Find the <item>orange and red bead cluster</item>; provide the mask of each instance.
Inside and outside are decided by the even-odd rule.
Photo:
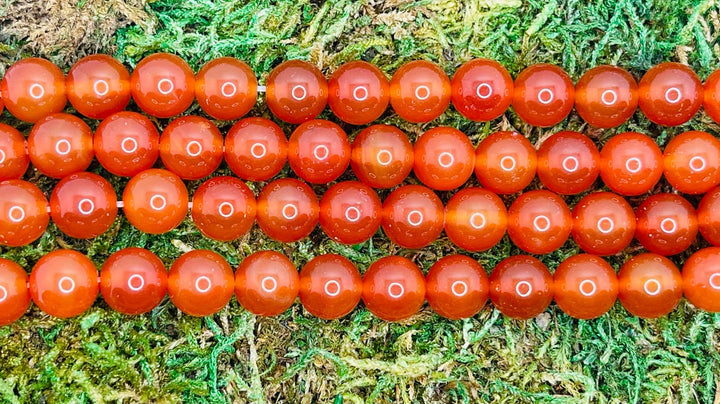
[[[110,306],[129,315],[151,311],[167,293],[178,308],[192,315],[210,315],[228,303],[234,292],[242,305],[257,315],[281,314],[298,296],[308,311],[322,318],[336,318],[350,312],[362,298],[368,308],[382,319],[399,320],[417,312],[425,300],[441,315],[455,319],[473,315],[490,299],[507,316],[529,319],[543,311],[554,298],[563,311],[578,318],[594,318],[609,310],[617,297],[632,314],[653,318],[671,312],[683,294],[697,307],[720,312],[720,247],[697,251],[684,265],[682,274],[666,256],[686,251],[700,233],[711,245],[720,246],[720,141],[709,133],[694,131],[678,134],[662,151],[650,136],[629,132],[616,135],[599,151],[592,140],[578,132],[562,131],[546,139],[538,149],[518,132],[496,132],[474,147],[466,135],[453,127],[430,128],[413,145],[400,129],[385,124],[365,127],[351,144],[344,130],[332,121],[313,119],[328,105],[342,121],[361,126],[381,117],[389,103],[404,120],[426,122],[438,117],[451,103],[468,119],[483,121],[499,117],[511,105],[522,119],[535,126],[555,126],[575,108],[586,121],[597,127],[613,127],[625,122],[638,106],[650,120],[666,126],[687,122],[703,105],[712,118],[720,118],[718,74],[711,75],[704,86],[690,68],[667,62],[650,69],[637,86],[631,74],[612,65],[593,68],[574,86],[567,73],[552,65],[533,65],[513,79],[498,62],[474,59],[459,68],[451,81],[436,64],[418,60],[402,66],[389,82],[380,70],[364,61],[342,65],[327,82],[317,68],[302,61],[286,61],[271,72],[264,88],[267,106],[280,119],[298,125],[288,140],[280,126],[265,118],[243,118],[224,136],[208,118],[187,115],[171,121],[161,134],[145,115],[124,110],[131,98],[149,115],[166,119],[184,112],[195,99],[209,116],[223,120],[240,119],[254,106],[260,87],[250,67],[234,58],[219,58],[208,63],[195,75],[183,59],[163,53],[144,58],[130,75],[122,64],[105,55],[82,58],[65,77],[58,67],[43,59],[25,59],[9,67],[0,85],[0,95],[13,116],[35,124],[27,139],[9,125],[0,126],[0,244],[20,247],[39,238],[51,217],[59,229],[74,238],[93,238],[109,230],[121,206],[130,224],[147,233],[164,233],[179,225],[189,212],[203,235],[218,240],[233,240],[245,234],[255,222],[269,237],[284,242],[299,241],[319,224],[330,238],[351,245],[368,240],[380,227],[393,242],[405,248],[422,248],[437,239],[444,230],[451,242],[468,251],[483,251],[497,244],[506,233],[517,246],[530,254],[545,254],[560,248],[571,235],[586,253],[566,259],[552,275],[540,261],[526,254],[507,258],[495,267],[489,279],[478,262],[459,254],[438,260],[425,277],[416,265],[403,257],[386,257],[372,264],[362,279],[351,261],[336,255],[317,256],[299,272],[284,255],[266,250],[248,256],[235,271],[216,253],[199,249],[182,255],[167,273],[160,259],[150,251],[129,247],[108,258],[99,274],[88,257],[71,250],[54,251],[38,261],[30,275],[9,260],[0,261],[0,325],[21,317],[32,299],[45,312],[60,317],[76,316],[91,306],[99,291]],[[652,189],[663,175],[682,194],[705,194],[697,210],[678,194],[653,194],[634,211],[623,196],[641,195]],[[629,259],[618,274],[599,256],[618,254],[635,238],[650,252]],[[120,203],[111,184],[100,176],[85,171],[94,158],[113,175],[130,177]],[[36,186],[21,179],[31,162],[42,174],[59,179],[48,200]],[[224,160],[237,177],[213,177],[196,189],[191,203],[183,180],[207,178]],[[599,176],[612,191],[589,194],[570,211],[562,196],[587,191]],[[303,181],[284,177],[267,183],[256,198],[244,181],[269,181],[287,164]],[[336,181],[350,165],[358,180],[332,184],[319,202],[310,185]],[[434,190],[454,190],[465,184],[474,172],[483,188],[466,188],[456,192],[444,207]],[[507,209],[498,195],[522,192],[537,175],[547,189],[524,192]],[[373,189],[399,186],[412,171],[423,184],[397,187],[382,203]],[[62,112],[68,99],[80,114],[102,121],[94,133],[82,119]],[[165,169],[152,168],[159,157]]]

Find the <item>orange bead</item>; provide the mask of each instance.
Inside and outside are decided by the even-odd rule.
[[[336,319],[344,316],[351,312],[357,305],[362,295],[362,280],[357,268],[346,258],[336,254],[324,254],[316,257],[309,261],[301,270],[299,280],[299,298],[306,310],[315,316],[327,320]]]
[[[62,232],[73,238],[88,239],[98,236],[108,230],[113,224],[117,215],[117,197],[111,184],[105,179],[97,174],[86,172],[80,172],[63,178],[54,188],[50,198],[50,208],[52,220]]]
[[[225,147],[224,156],[229,168],[240,178],[251,181],[266,181],[278,174],[287,161],[287,140],[283,131],[277,124],[265,118],[251,117],[242,120],[233,125],[225,138]]]
[[[523,190],[531,183],[536,174],[537,162],[536,150],[526,137],[516,132],[508,131],[500,131],[492,134],[479,143],[475,152],[475,173],[482,186],[493,192],[500,194],[512,194]]]
[[[23,316],[29,307],[31,300],[28,288],[28,277],[26,271],[20,266],[14,262],[4,258],[0,258],[0,326],[5,326],[14,322]]]
[[[255,315],[266,316],[272,316],[280,314],[289,308],[298,296],[299,286],[299,278],[297,270],[293,264],[285,255],[272,251],[258,251],[245,258],[237,269],[235,276],[235,291],[238,302],[247,310]]]
[[[382,225],[383,231],[390,240],[404,248],[419,249],[435,241],[442,231],[444,223],[444,210],[441,200],[431,189],[418,185],[407,185],[399,188],[392,192],[384,201]]]
[[[273,69],[267,78],[266,103],[272,113],[283,121],[293,124],[298,124],[313,119],[323,111],[327,103],[328,95],[328,86],[327,81],[318,68],[308,62],[297,60],[290,60],[282,63]]]
[[[290,166],[297,175],[309,183],[322,184],[333,181],[343,174],[349,165],[351,148],[345,131],[336,124],[325,120],[311,120],[298,126],[292,134],[288,144],[288,161]]]
[[[690,256],[684,264],[682,271],[683,290],[685,296],[689,302],[701,309],[713,313],[720,312],[720,247],[709,247],[697,251]]]
[[[364,183],[374,188],[390,188],[400,184],[409,174],[413,167],[414,158],[413,147],[405,134],[398,128],[388,125],[373,125],[361,131],[353,141],[351,155],[351,167],[358,179]]]
[[[426,290],[424,277],[418,266],[406,258],[398,256],[388,256],[375,261],[364,274],[362,288],[362,298],[367,309],[380,319],[387,321],[398,321],[406,319],[417,313],[424,303]]]
[[[223,120],[232,120],[240,118],[249,112],[255,104],[257,97],[257,80],[253,71],[245,62],[229,57],[221,57],[208,62],[198,71],[195,81],[195,96],[201,108],[209,115],[216,119]]]
[[[516,319],[527,320],[537,316],[547,308],[552,300],[554,291],[552,276],[545,265],[534,257],[526,255],[515,255],[501,261],[494,269],[489,279],[490,287],[490,299],[497,309],[505,316]]]
[[[211,175],[219,166],[223,157],[223,139],[222,135],[216,126],[205,118],[194,116],[183,116],[171,122],[162,133],[160,140],[160,158],[167,169],[184,179],[195,180]]]
[[[568,74],[558,66],[541,63],[526,68],[516,77],[514,85],[513,107],[518,116],[527,123],[534,126],[547,127],[556,125],[568,116],[574,105],[574,86]]]
[[[556,269],[553,277],[555,301],[562,310],[571,317],[582,319],[591,319],[599,317],[609,311],[615,303],[618,293],[618,281],[615,272],[611,266],[601,258],[591,254],[580,254],[565,259]]]
[[[436,313],[446,318],[453,319],[459,319],[472,317],[480,311],[487,301],[489,293],[489,281],[484,269],[478,262],[464,255],[450,255],[438,260],[429,270],[426,277],[426,297],[429,304]]]
[[[160,304],[166,294],[167,288],[167,271],[159,257],[150,251],[140,248],[131,247],[120,250],[112,254],[105,262],[102,267],[100,277],[100,290],[105,301],[113,309],[122,313],[132,315],[147,313]]]
[[[256,203],[254,195],[244,182],[234,177],[222,176],[209,179],[198,187],[193,196],[193,203],[191,211],[192,218],[198,228],[205,236],[216,240],[229,241],[236,239],[247,233],[253,225],[256,215]]]
[[[627,311],[636,316],[646,318],[655,318],[663,316],[671,312],[678,304],[682,296],[682,289],[683,283],[681,275],[676,266],[668,259],[660,255],[649,253],[643,253],[632,258],[623,265],[618,274],[619,293],[618,298]]]
[[[124,212],[128,221],[139,230],[151,234],[160,234],[170,231],[179,225],[186,216],[188,208],[188,192],[180,177],[168,171],[159,169],[149,169],[138,174],[130,179],[123,192]]]
[[[698,231],[698,222],[695,210],[689,202],[679,195],[665,193],[649,196],[636,210],[637,223],[636,238],[648,251],[665,256],[673,255],[683,252],[695,241]]]
[[[383,72],[372,64],[362,61],[353,61],[342,65],[334,72],[328,82],[329,94],[328,103],[333,112],[343,121],[355,125],[362,125],[372,122],[381,116],[387,108],[390,96],[389,83]]]
[[[117,176],[130,177],[153,166],[159,156],[159,134],[153,123],[143,115],[135,112],[124,111],[112,115],[102,121],[96,130],[94,138],[94,149],[97,160],[106,170]]]
[[[700,194],[705,193],[720,184],[720,141],[714,136],[706,132],[696,131],[689,131],[677,135],[666,145],[664,153],[664,174],[669,183],[678,191],[689,194]]]
[[[583,134],[571,131],[561,131],[547,138],[540,146],[537,153],[538,162],[537,174],[542,183],[553,192],[570,195],[579,193],[589,189],[598,177],[600,170],[600,155],[593,141]]]
[[[41,190],[34,184],[20,180],[7,180],[0,182],[0,244],[13,247],[26,245],[38,239],[44,233],[49,221],[48,202]]]
[[[319,218],[319,204],[316,196],[312,189],[305,183],[295,179],[283,178],[274,181],[266,185],[260,193],[257,199],[257,223],[261,230],[272,239],[286,243],[298,241],[308,236],[317,225]]]
[[[134,69],[131,76],[131,90],[132,96],[138,106],[148,114],[160,118],[168,118],[182,113],[192,104],[194,97],[195,81],[192,69],[181,57],[167,53],[156,53],[143,58]]]
[[[35,124],[28,137],[28,150],[30,161],[41,173],[54,178],[62,178],[68,175],[86,170],[91,163],[94,155],[93,146],[93,133],[87,124],[79,118],[68,114],[53,114],[41,119]]]
[[[620,252],[632,242],[636,228],[636,221],[632,206],[623,198],[610,192],[595,192],[586,196],[577,203],[573,211],[573,219],[572,234],[573,238],[580,248],[591,254],[604,255],[613,255]]]
[[[493,247],[504,237],[507,227],[507,211],[503,202],[498,196],[491,192],[481,188],[473,187],[464,189],[454,194],[445,207],[445,233],[454,244],[468,251],[483,251]]]
[[[592,126],[603,128],[612,128],[620,125],[633,115],[638,105],[639,96],[637,83],[630,73],[623,69],[616,66],[606,65],[600,65],[589,70],[580,78],[575,87],[575,107],[579,115]]]
[[[437,127],[429,130],[419,137],[414,146],[414,171],[417,178],[430,188],[438,190],[451,190],[459,187],[465,183],[473,173],[475,152],[472,144],[465,133],[450,127]]]
[[[704,84],[703,97],[703,110],[716,122],[720,122],[720,68],[708,76]]]
[[[513,203],[508,211],[508,234],[515,245],[532,254],[546,254],[556,250],[562,246],[570,235],[572,224],[571,213],[563,199],[551,192],[543,190],[533,190],[520,195]]]
[[[390,102],[395,112],[402,118],[408,121],[417,123],[428,122],[438,117],[448,108],[451,98],[451,84],[448,77],[441,67],[434,63],[422,60],[416,60],[404,64],[393,75],[390,84]]]
[[[27,142],[21,133],[13,127],[0,123],[0,181],[11,179],[20,179],[25,173],[29,165],[29,159],[26,148]]]
[[[646,72],[639,83],[639,107],[648,119],[657,124],[668,126],[675,126],[686,122],[697,113],[703,102],[703,88],[701,82],[695,73],[688,67],[679,63],[671,62],[665,62],[656,65]]]
[[[97,270],[92,261],[84,255],[74,250],[57,250],[46,254],[33,267],[29,280],[29,289],[33,301],[43,312],[54,317],[67,318],[78,316],[88,310],[96,299],[99,291]]]
[[[705,240],[715,246],[720,246],[720,187],[718,187],[705,194],[698,205],[697,214],[699,230]]]
[[[168,295],[175,306],[183,312],[189,315],[199,317],[212,315],[227,305],[232,297],[234,288],[234,277],[232,269],[225,259],[217,253],[207,250],[192,250],[180,256],[173,264],[168,275]]]
[[[320,202],[320,212],[319,221],[322,228],[329,237],[344,244],[357,244],[365,241],[372,237],[380,227],[382,216],[382,203],[373,189],[359,182],[353,181],[344,181],[336,184],[329,188],[323,196]]]
[[[506,69],[496,61],[485,59],[474,59],[465,63],[456,70],[451,82],[452,94],[452,101],[455,109],[468,119],[475,121],[489,121],[499,117],[506,111],[512,101],[514,87],[512,78]]]
[[[75,63],[68,73],[66,80],[67,98],[76,110],[83,115],[95,119],[103,119],[124,109],[130,100],[130,75],[125,67],[117,60],[107,55],[97,54],[84,57]]]
[[[7,69],[3,78],[0,82],[0,94],[5,105],[9,112],[20,120],[33,123],[50,114],[61,112],[65,107],[67,100],[66,95],[65,78],[61,70],[54,64],[47,60],[39,58],[26,58],[15,63]]]
[[[622,195],[633,196],[643,194],[651,190],[661,178],[663,171],[663,158],[661,150],[652,138],[636,132],[625,132],[614,136],[606,142],[600,153],[600,175],[604,183],[613,191]]]

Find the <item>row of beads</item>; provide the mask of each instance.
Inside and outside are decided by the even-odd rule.
[[[665,62],[652,67],[637,84],[632,75],[619,67],[604,65],[591,69],[574,85],[568,74],[559,67],[548,64],[533,65],[520,72],[514,82],[506,69],[494,60],[476,59],[463,64],[455,73],[451,81],[439,65],[426,61],[412,61],[401,66],[388,81],[384,73],[369,63],[360,61],[350,62],[339,67],[328,81],[314,64],[296,60],[286,61],[272,70],[266,80],[266,103],[274,115],[288,123],[300,123],[313,119],[322,112],[327,104],[342,121],[357,125],[367,124],[379,118],[390,104],[398,115],[411,122],[428,122],[440,116],[452,102],[458,112],[471,120],[486,121],[500,117],[511,104],[521,120],[535,126],[553,126],[567,117],[574,106],[581,117],[594,126],[605,128],[621,125],[639,108],[653,122],[663,125],[679,125],[689,120],[704,105],[706,111],[715,121],[720,121],[720,70],[710,75],[704,85],[690,68],[679,63]],[[196,98],[200,106],[208,115],[220,120],[235,120],[246,114],[255,104],[259,87],[255,75],[248,65],[236,59],[225,57],[209,61],[195,76],[189,65],[178,56],[159,52],[142,59],[130,75],[121,63],[107,55],[92,55],[79,60],[65,77],[59,68],[47,60],[34,58],[18,61],[8,69],[0,85],[1,95],[9,111],[21,120],[34,122],[49,114],[63,111],[67,98],[79,113],[92,118],[101,119],[124,109],[132,97],[140,108],[152,116],[166,118],[182,114]]]

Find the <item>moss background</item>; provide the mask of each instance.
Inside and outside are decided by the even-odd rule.
[[[554,305],[532,321],[507,320],[489,304],[475,318],[449,322],[427,308],[403,323],[388,323],[374,318],[362,305],[340,321],[322,321],[306,313],[298,302],[280,317],[260,318],[247,313],[235,301],[213,317],[194,318],[181,314],[167,299],[148,315],[130,317],[114,312],[100,298],[88,312],[70,321],[50,318],[34,307],[18,323],[0,329],[0,402],[189,402],[196,403],[255,402],[499,402],[560,402],[564,403],[689,402],[720,403],[719,316],[699,311],[684,301],[667,317],[650,321],[631,316],[618,304],[606,315],[592,322],[568,318]],[[30,56],[48,57],[66,71],[79,57],[98,52],[113,54],[131,68],[144,56],[161,50],[181,55],[197,70],[204,62],[223,55],[235,56],[249,63],[263,82],[272,68],[286,59],[301,58],[316,64],[328,75],[343,62],[360,59],[376,64],[389,75],[408,60],[425,59],[439,63],[450,74],[467,59],[486,56],[502,62],[514,76],[527,65],[542,62],[559,64],[576,80],[588,69],[599,64],[616,64],[628,69],[638,80],[650,66],[663,61],[687,62],[703,79],[720,64],[720,7],[713,1],[675,0],[573,0],[365,1],[169,0],[7,0],[0,2],[0,74],[15,60]],[[189,220],[167,235],[153,236],[138,232],[121,216],[109,233],[90,241],[72,240],[51,225],[41,239],[26,248],[2,248],[1,254],[29,268],[45,253],[56,248],[74,248],[88,254],[98,266],[112,253],[127,246],[145,247],[160,255],[168,266],[185,250],[205,247],[221,253],[234,266],[254,250],[271,249],[286,253],[299,267],[316,255],[331,252],[347,255],[363,272],[374,259],[391,254],[406,255],[426,270],[441,256],[460,252],[444,236],[423,250],[405,250],[391,244],[381,231],[367,243],[349,247],[330,241],[318,227],[306,240],[284,245],[268,239],[256,228],[240,240],[225,244],[204,239]],[[390,109],[379,121],[397,125],[413,138],[432,126],[451,125],[463,130],[475,144],[493,131],[516,129],[536,142],[562,129],[580,130],[597,140],[598,147],[614,134],[630,130],[651,134],[662,147],[675,134],[692,128],[718,134],[718,126],[702,113],[681,127],[663,128],[650,123],[640,112],[619,128],[604,131],[588,127],[575,113],[554,128],[532,128],[520,121],[512,110],[491,123],[469,122],[451,108],[436,121],[420,125],[403,122]],[[506,238],[492,250],[472,255],[489,271],[503,258],[521,252]],[[539,257],[552,270],[566,257],[579,252],[571,239],[557,252]],[[49,192],[55,182],[31,169],[25,177]],[[636,244],[609,260],[616,269],[641,247]],[[107,176],[120,192],[126,180],[112,177],[95,163],[89,169]],[[4,112],[0,118],[27,133],[30,128]],[[272,117],[261,99],[250,115]],[[700,240],[688,252],[672,258],[677,265],[705,242]],[[342,124],[352,139],[362,128]],[[664,179],[653,192],[671,191]],[[571,208],[585,194],[566,198]],[[215,122],[225,132],[234,122]],[[195,103],[186,114],[203,114]],[[321,117],[338,122],[328,109]],[[224,164],[215,175],[231,173]],[[287,166],[279,176],[293,176]],[[155,121],[161,130],[169,121]],[[191,193],[200,181],[189,182]],[[264,184],[249,184],[256,192]],[[327,187],[314,187],[319,196]],[[341,179],[353,178],[349,169]],[[637,207],[642,197],[630,200]],[[451,193],[440,193],[445,202]]]

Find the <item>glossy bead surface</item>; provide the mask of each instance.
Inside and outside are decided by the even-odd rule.
[[[480,311],[487,301],[489,293],[489,282],[486,272],[478,262],[464,255],[450,255],[440,259],[431,267],[426,276],[426,298],[431,308],[439,315],[451,319],[459,319],[472,317]]]
[[[562,198],[551,192],[543,190],[533,190],[520,195],[512,204],[508,212],[508,234],[515,245],[523,250],[532,254],[546,254],[556,250],[564,244],[570,235],[572,224],[571,212]]]
[[[124,314],[133,315],[147,313],[160,304],[166,294],[167,288],[167,271],[163,263],[158,256],[146,249],[132,247],[120,250],[112,254],[103,264],[100,275],[100,291],[106,303],[113,309]]]
[[[188,63],[178,56],[166,53],[156,53],[143,58],[134,69],[131,76],[131,94],[137,105],[148,114],[160,118],[167,118],[178,115],[187,109],[193,102],[195,91],[195,80],[193,72]]]
[[[628,260],[621,268],[618,274],[619,293],[618,298],[627,311],[636,316],[646,318],[656,318],[670,313],[678,304],[682,296],[682,290],[683,284],[681,275],[676,266],[668,259],[660,255],[649,253],[642,253]]]
[[[400,256],[387,256],[372,263],[363,276],[362,291],[362,299],[367,309],[380,319],[387,321],[398,321],[406,319],[417,313],[424,303],[426,290],[424,277],[418,266],[408,259]]]
[[[234,289],[234,277],[232,269],[225,259],[217,253],[207,250],[192,250],[180,256],[173,264],[168,274],[168,294],[173,304],[184,313],[199,317],[211,315],[219,311],[227,305],[232,297]]]
[[[382,204],[375,191],[368,186],[356,181],[344,181],[334,185],[327,190],[320,201],[320,211],[319,222],[324,232],[333,240],[346,244],[357,244],[365,241],[373,236],[379,228],[382,220]]]
[[[583,197],[574,207],[573,214],[572,236],[579,247],[587,253],[599,255],[613,255],[618,253],[630,244],[635,234],[636,226],[636,221],[632,206],[623,198],[610,192],[596,192]]]
[[[319,69],[308,62],[297,60],[290,60],[280,64],[272,70],[266,80],[266,104],[274,115],[286,122],[293,124],[298,124],[312,119],[322,112],[327,103],[328,95],[328,85],[326,80]]]
[[[600,155],[593,141],[585,135],[578,132],[562,131],[551,136],[542,143],[538,149],[537,156],[538,161],[537,174],[542,183],[549,189],[554,192],[568,195],[580,193],[590,188],[597,178],[600,172]]]
[[[67,74],[66,81],[67,98],[76,110],[83,115],[95,119],[103,119],[115,113],[123,110],[131,99],[130,88],[130,75],[125,67],[117,60],[107,55],[97,54],[84,57],[75,63]]]
[[[97,269],[89,258],[75,250],[55,250],[44,255],[35,265],[29,278],[29,289],[33,301],[43,312],[54,317],[67,318],[78,316],[90,308],[96,299],[99,291]]]
[[[374,188],[390,188],[400,184],[409,174],[413,167],[414,158],[413,147],[406,135],[398,128],[388,125],[374,125],[362,130],[356,137],[352,144],[351,157],[351,167],[358,179],[364,183]]]
[[[297,269],[289,259],[284,255],[274,251],[258,251],[245,258],[237,269],[235,276],[235,291],[238,302],[247,310],[255,315],[266,316],[274,316],[286,311],[294,302],[298,295],[299,287],[299,277]]]
[[[572,317],[580,319],[591,319],[599,317],[609,311],[615,303],[618,293],[618,283],[617,276],[613,268],[604,260],[597,256],[589,254],[581,254],[567,258],[558,266],[553,275],[554,289],[554,298],[561,310]]]
[[[703,101],[703,88],[701,82],[695,73],[688,67],[679,63],[671,62],[665,62],[656,65],[646,72],[639,83],[639,107],[648,119],[657,124],[668,126],[675,126],[686,122],[697,113]]]
[[[255,104],[257,97],[257,79],[251,68],[243,61],[229,57],[220,57],[207,62],[198,72],[195,79],[195,96],[201,108],[209,115],[216,119],[223,120],[232,120],[240,118],[249,112]]]
[[[31,300],[27,284],[28,280],[28,276],[25,270],[21,266],[10,260],[4,258],[0,258],[0,326],[8,325],[14,322],[23,316],[29,307]]]
[[[60,112],[64,109],[67,100],[66,95],[65,78],[61,70],[54,64],[46,59],[36,58],[26,58],[16,62],[7,69],[0,84],[0,96],[5,106],[11,114],[21,120],[33,123],[48,115]]]
[[[27,142],[22,134],[16,129],[8,125],[0,123],[0,181],[11,179],[20,179],[25,173],[29,165],[29,158],[26,149]]]
[[[52,220],[62,232],[73,238],[86,239],[93,238],[102,234],[112,226],[117,216],[117,197],[111,184],[104,178],[96,174],[88,172],[80,172],[63,178],[54,188],[49,201]]]
[[[41,173],[54,178],[61,178],[74,173],[86,170],[91,163],[94,155],[93,146],[93,134],[87,124],[79,118],[68,114],[53,114],[39,120],[33,127],[28,137],[28,152],[30,161]]]
[[[223,137],[217,127],[210,121],[205,118],[194,116],[183,116],[171,122],[162,133],[160,140],[160,158],[167,169],[184,179],[193,180],[208,176],[218,168],[223,158]]]
[[[613,192],[623,195],[632,196],[644,194],[652,189],[659,181],[663,172],[663,156],[660,149],[653,139],[646,135],[634,132],[625,132],[614,136],[606,142],[600,153],[600,175],[603,181]]]
[[[128,221],[139,230],[151,234],[160,234],[170,231],[180,224],[187,214],[188,206],[188,192],[180,177],[166,170],[158,169],[149,169],[138,174],[130,179],[123,191],[124,213]]]
[[[335,254],[324,254],[311,259],[302,269],[299,276],[299,298],[305,309],[313,315],[322,319],[329,320],[343,317],[352,311],[360,301],[362,294],[362,280],[357,268],[345,257]]]
[[[673,255],[683,252],[695,241],[698,231],[698,220],[693,206],[685,199],[679,195],[663,193],[650,196],[636,209],[637,225],[636,238],[648,251],[665,256]]]
[[[575,87],[575,107],[579,115],[590,125],[600,128],[612,128],[620,125],[633,115],[638,105],[638,86],[635,80],[629,72],[616,66],[606,65],[600,65],[589,70],[580,78]]]
[[[385,200],[383,204],[383,212],[382,227],[385,234],[390,240],[402,247],[416,249],[421,248],[435,241],[442,231],[444,223],[444,210],[441,200],[432,190],[420,185],[407,185],[399,188],[392,192]]]
[[[501,199],[495,194],[485,189],[474,187],[463,189],[453,195],[446,205],[444,227],[446,235],[456,245],[468,251],[483,251],[493,247],[502,239],[506,232],[508,220],[506,207]]]
[[[664,149],[664,174],[669,183],[678,191],[689,194],[703,194],[720,184],[720,141],[714,136],[706,132],[698,131],[688,131],[680,134],[671,139]]]
[[[419,137],[414,146],[414,172],[417,178],[430,188],[438,190],[451,190],[459,187],[465,183],[473,173],[475,153],[473,146],[468,137],[462,132],[452,127],[437,127],[427,131]]]
[[[229,168],[240,178],[251,181],[266,181],[278,174],[287,161],[287,153],[288,143],[284,133],[278,125],[268,119],[256,117],[251,117],[239,121],[230,129],[225,138],[225,145],[224,156]]]
[[[705,240],[715,246],[720,246],[720,187],[717,187],[705,194],[699,203],[697,211],[698,225],[699,230]]]
[[[139,113],[127,111],[123,111],[112,115],[102,121],[96,130],[94,138],[94,152],[99,163],[112,174],[125,177],[131,177],[153,166],[159,156],[159,133],[152,121]]]
[[[490,121],[502,115],[512,102],[513,91],[514,87],[512,78],[506,69],[496,61],[487,59],[474,59],[465,63],[456,70],[451,82],[452,96],[452,102],[456,110],[469,119],[475,121]]]
[[[531,183],[535,176],[537,167],[537,157],[535,148],[525,136],[516,132],[508,131],[500,131],[492,134],[480,142],[475,151],[475,174],[482,186],[497,194],[512,194],[523,190]]]
[[[684,294],[688,301],[699,308],[706,311],[715,313],[720,312],[720,247],[709,247],[697,251],[688,258],[685,262],[682,269],[682,277]]]
[[[541,127],[549,127],[557,124],[567,117],[574,105],[574,86],[568,74],[558,66],[543,63],[530,66],[523,70],[515,79],[512,106],[519,117],[528,124]]]
[[[317,225],[319,218],[319,203],[313,190],[305,183],[295,179],[283,178],[274,181],[266,185],[259,194],[257,200],[257,222],[261,230],[272,239],[287,243],[300,240],[308,236]]]
[[[362,125],[372,122],[381,116],[387,108],[390,96],[390,90],[389,83],[383,72],[378,67],[363,61],[353,61],[342,65],[333,73],[328,82],[329,93],[328,104],[336,116],[345,122],[355,125]]]
[[[720,122],[720,68],[708,76],[703,87],[703,110],[716,122]]]
[[[229,241],[239,238],[250,230],[255,220],[256,214],[256,201],[253,193],[243,181],[235,177],[221,176],[211,178],[200,185],[196,190],[193,196],[193,203],[191,211],[192,219],[200,231],[207,237],[222,241]]]
[[[26,245],[36,240],[43,234],[49,222],[48,203],[46,198],[40,189],[32,183],[20,180],[8,180],[0,182],[0,244],[13,247]]]
[[[288,145],[288,161],[290,166],[297,175],[309,183],[321,184],[333,181],[345,172],[350,162],[351,148],[345,131],[336,124],[325,120],[313,120],[304,123],[297,127],[290,137]]]
[[[526,255],[516,255],[505,259],[496,265],[489,279],[490,287],[489,295],[492,302],[499,311],[505,316],[516,319],[525,320],[535,317],[544,311],[549,305],[553,298],[553,278],[545,265],[534,257]]]
[[[441,67],[434,63],[422,60],[415,60],[403,64],[393,75],[390,84],[390,102],[395,112],[402,118],[408,121],[417,123],[428,122],[440,116],[449,106],[451,98],[451,84],[448,77]]]

